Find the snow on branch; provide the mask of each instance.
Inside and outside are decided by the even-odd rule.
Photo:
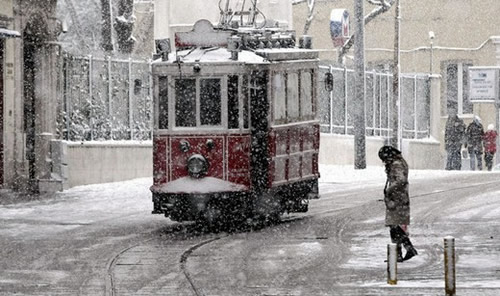
[[[364,17],[364,24],[365,26],[379,15],[386,12],[391,8],[395,1],[396,0],[367,0],[368,3],[378,6],[372,10],[369,14]],[[338,61],[342,64],[343,57],[352,46],[354,42],[354,32],[339,50]]]
[[[303,33],[303,35],[307,35],[309,29],[314,17],[314,14],[315,0],[307,0],[308,11],[308,16],[305,23]]]

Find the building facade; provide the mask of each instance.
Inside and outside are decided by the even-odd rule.
[[[99,81],[117,81],[121,84],[109,89],[111,94],[113,89],[125,89],[148,97],[147,78],[133,78],[129,71],[134,69],[136,58],[146,65],[153,52],[153,26],[154,0],[65,1],[49,0],[30,1],[12,0],[0,0],[0,188],[34,192],[56,191],[74,185],[94,183],[96,179],[86,180],[84,175],[101,175],[91,169],[97,167],[83,157],[81,162],[75,161],[85,148],[65,142],[65,133],[68,89],[81,89],[75,82],[80,77],[90,80],[86,71],[68,71],[68,61],[82,60],[82,69],[92,67],[92,61],[98,61],[111,65]],[[151,174],[146,167],[137,170],[138,165],[121,169],[125,172],[115,172],[110,176],[102,176],[102,181],[116,181]],[[111,72],[112,59],[120,61],[129,66],[129,70]],[[99,148],[98,158],[116,147],[110,144]],[[92,91],[84,92],[80,90],[79,96],[92,103]],[[116,166],[116,162],[106,161],[108,172]],[[88,82],[84,86],[93,87]]]
[[[2,127],[2,142],[1,151],[3,158],[1,164],[2,178],[1,183],[3,188],[25,189],[30,191],[38,189],[39,181],[51,180],[49,146],[56,133],[56,118],[58,79],[58,64],[60,53],[60,48],[57,44],[57,37],[61,30],[61,23],[55,18],[56,6],[56,0],[30,1],[1,0],[0,19],[4,20],[1,27],[12,31],[11,36],[3,36],[1,40],[2,48],[2,79],[3,85],[1,121]]]
[[[476,1],[462,0],[426,0],[420,1],[400,0],[400,57],[401,73],[426,73],[434,75],[441,80],[440,89],[441,138],[436,140],[442,141],[445,122],[449,114],[457,114],[467,122],[471,121],[474,115],[480,116],[485,126],[496,121],[496,115],[498,111],[493,103],[472,103],[469,98],[469,80],[468,68],[472,66],[500,66],[500,17],[500,2],[493,0]],[[395,42],[395,6],[377,17],[365,26],[365,58],[367,69],[392,72]],[[314,19],[310,27],[309,34],[313,36],[313,47],[321,50],[321,59],[337,63],[338,48],[334,47],[330,34],[330,14],[333,9],[346,9],[351,17],[350,32],[354,34],[354,0],[316,0]],[[307,1],[294,1],[293,10],[293,21],[297,29],[303,27],[308,13]],[[347,54],[345,65],[350,69],[353,64],[353,47]],[[377,8],[364,0],[364,16]]]
[[[6,123],[4,119],[4,107],[6,102],[5,98],[10,98],[14,97],[14,91],[15,87],[14,78],[14,62],[15,60],[14,49],[17,39],[21,36],[19,32],[14,30],[13,4],[11,0],[2,0],[0,3],[0,183],[3,183],[6,178],[4,174],[6,150],[5,145],[5,139],[10,137],[5,130]],[[9,158],[9,151],[7,148],[7,158]],[[8,175],[6,179],[10,179]]]

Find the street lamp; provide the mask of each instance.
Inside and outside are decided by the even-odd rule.
[[[433,31],[429,31],[428,34],[430,41],[430,72],[431,76],[433,72],[433,41],[435,37],[435,35]]]

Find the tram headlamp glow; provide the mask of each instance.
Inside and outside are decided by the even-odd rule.
[[[188,160],[187,161],[187,169],[190,176],[196,178],[200,178],[206,175],[209,166],[207,161],[206,158],[199,154],[193,154],[195,155],[190,156]]]

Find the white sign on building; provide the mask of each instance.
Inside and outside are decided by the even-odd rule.
[[[499,100],[498,96],[499,94],[499,72],[500,68],[494,67],[469,67],[469,73],[470,97],[470,101],[478,103],[483,102],[494,102]]]

